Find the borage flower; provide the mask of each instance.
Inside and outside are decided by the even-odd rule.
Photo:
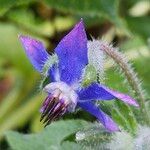
[[[105,86],[96,82],[94,82],[84,88],[81,83],[85,67],[88,65],[88,59],[87,52],[88,54],[87,43],[87,39],[84,26],[82,20],[72,29],[72,31],[65,36],[60,42],[55,49],[55,54],[58,58],[58,61],[52,65],[50,65],[46,70],[46,74],[50,79],[51,82],[44,87],[44,91],[48,94],[41,108],[41,120],[44,120],[47,126],[52,121],[57,119],[67,112],[74,112],[77,106],[83,109],[91,114],[97,118],[103,125],[107,130],[111,131],[115,131],[119,130],[117,124],[106,114],[97,106],[94,103],[94,101],[99,100],[106,100],[119,99],[126,103],[131,105],[138,106],[135,100],[129,96],[119,92],[112,90]],[[41,42],[26,36],[19,36],[20,39],[27,55],[30,61],[37,71],[41,72],[42,74],[45,67],[51,59],[51,55],[49,55]]]

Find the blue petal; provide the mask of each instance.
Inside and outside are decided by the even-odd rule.
[[[58,45],[55,50],[56,54],[57,53],[59,61],[59,64],[58,64],[60,76],[60,80],[65,82],[71,85],[72,84],[79,81],[81,77],[82,71],[85,66],[88,62],[87,55],[87,39],[84,27],[82,20],[72,29],[72,31],[63,38]]]
[[[100,109],[91,102],[79,102],[78,105],[80,107],[94,116],[102,123],[107,130],[112,132],[114,131],[118,131],[119,129],[116,123],[106,114]]]
[[[44,47],[44,46],[41,42],[34,39],[30,37],[21,35],[20,37],[19,35],[19,38],[22,44],[29,59],[31,63],[37,71],[42,72],[43,64],[44,66],[45,62],[47,59],[49,55]]]
[[[93,83],[87,87],[82,89],[78,92],[79,98],[81,100],[110,100],[115,98],[117,97],[115,97],[104,89],[100,84],[96,83]]]
[[[108,88],[103,85],[96,83],[92,83],[91,85],[83,89],[82,89],[79,91],[78,92],[79,97],[80,101],[93,100],[109,100],[114,99],[116,98],[121,100],[126,103],[131,104],[129,105],[139,106],[137,102],[131,97],[125,94],[117,92],[117,91],[112,90]]]

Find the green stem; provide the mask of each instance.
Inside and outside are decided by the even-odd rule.
[[[137,79],[137,74],[136,74],[131,66],[128,62],[127,58],[120,52],[116,49],[111,46],[110,46],[106,44],[102,44],[101,47],[102,51],[103,49],[107,55],[108,55],[120,66],[124,73],[130,85],[135,92],[139,99],[140,108],[141,112],[143,115],[144,118],[145,116],[145,121],[147,125],[150,125],[150,120],[149,115],[147,109],[145,105],[145,95],[143,90],[141,86],[141,84],[138,78]]]

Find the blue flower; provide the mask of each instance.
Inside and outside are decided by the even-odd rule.
[[[47,73],[49,78],[51,82],[44,87],[44,90],[48,95],[43,104],[41,108],[41,120],[44,120],[44,123],[48,124],[52,121],[57,119],[67,112],[73,112],[77,106],[83,109],[91,114],[97,118],[103,125],[108,131],[115,131],[119,130],[117,124],[106,114],[98,107],[94,103],[95,101],[102,100],[106,100],[119,99],[126,103],[131,105],[138,106],[137,102],[134,99],[127,95],[113,90],[103,85],[96,82],[91,83],[89,86],[85,87],[81,86],[82,75],[85,68],[88,64],[87,50],[87,38],[82,19],[72,30],[72,31],[65,36],[60,42],[55,49],[55,53],[58,58],[58,62],[52,65],[47,69]],[[45,48],[41,42],[31,38],[27,36],[21,36],[19,37],[21,42],[30,61],[36,70],[42,73],[43,69],[46,64],[51,58],[51,57],[47,52]]]

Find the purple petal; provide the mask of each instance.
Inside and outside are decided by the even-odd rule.
[[[87,39],[84,27],[82,20],[72,29],[72,31],[65,36],[60,42],[56,48],[55,51],[57,53],[59,60],[59,64],[58,64],[60,75],[60,80],[65,82],[69,84],[72,84],[78,81],[81,77],[82,71],[85,66],[88,62],[87,55]]]
[[[119,129],[116,123],[106,114],[100,109],[91,102],[80,102],[82,103],[78,103],[79,108],[80,107],[91,114],[97,118],[98,118],[98,119],[104,126],[107,130],[113,132],[115,131],[119,131]]]
[[[31,38],[31,37],[21,35],[20,37],[19,35],[19,38],[22,44],[29,59],[31,63],[37,71],[42,72],[42,70],[43,66],[49,55],[44,47],[44,46],[41,42]]]
[[[102,87],[101,86],[101,85],[97,83],[93,83],[87,87],[82,89],[79,91],[78,90],[79,99],[82,100],[110,100],[115,98],[113,95],[108,92]]]
[[[103,88],[104,89],[118,99],[122,100],[122,101],[131,105],[133,105],[137,107],[139,107],[139,104],[136,102],[137,101],[128,95],[118,92],[108,88],[109,87],[107,87],[103,85],[101,85]]]
[[[81,101],[84,100],[108,100],[115,99],[115,98],[119,99],[124,102],[130,104],[130,105],[139,106],[137,102],[131,97],[125,94],[117,92],[117,91],[112,90],[108,88],[103,85],[96,83],[92,83],[91,85],[85,88],[80,90],[81,91],[78,91],[79,98]]]

